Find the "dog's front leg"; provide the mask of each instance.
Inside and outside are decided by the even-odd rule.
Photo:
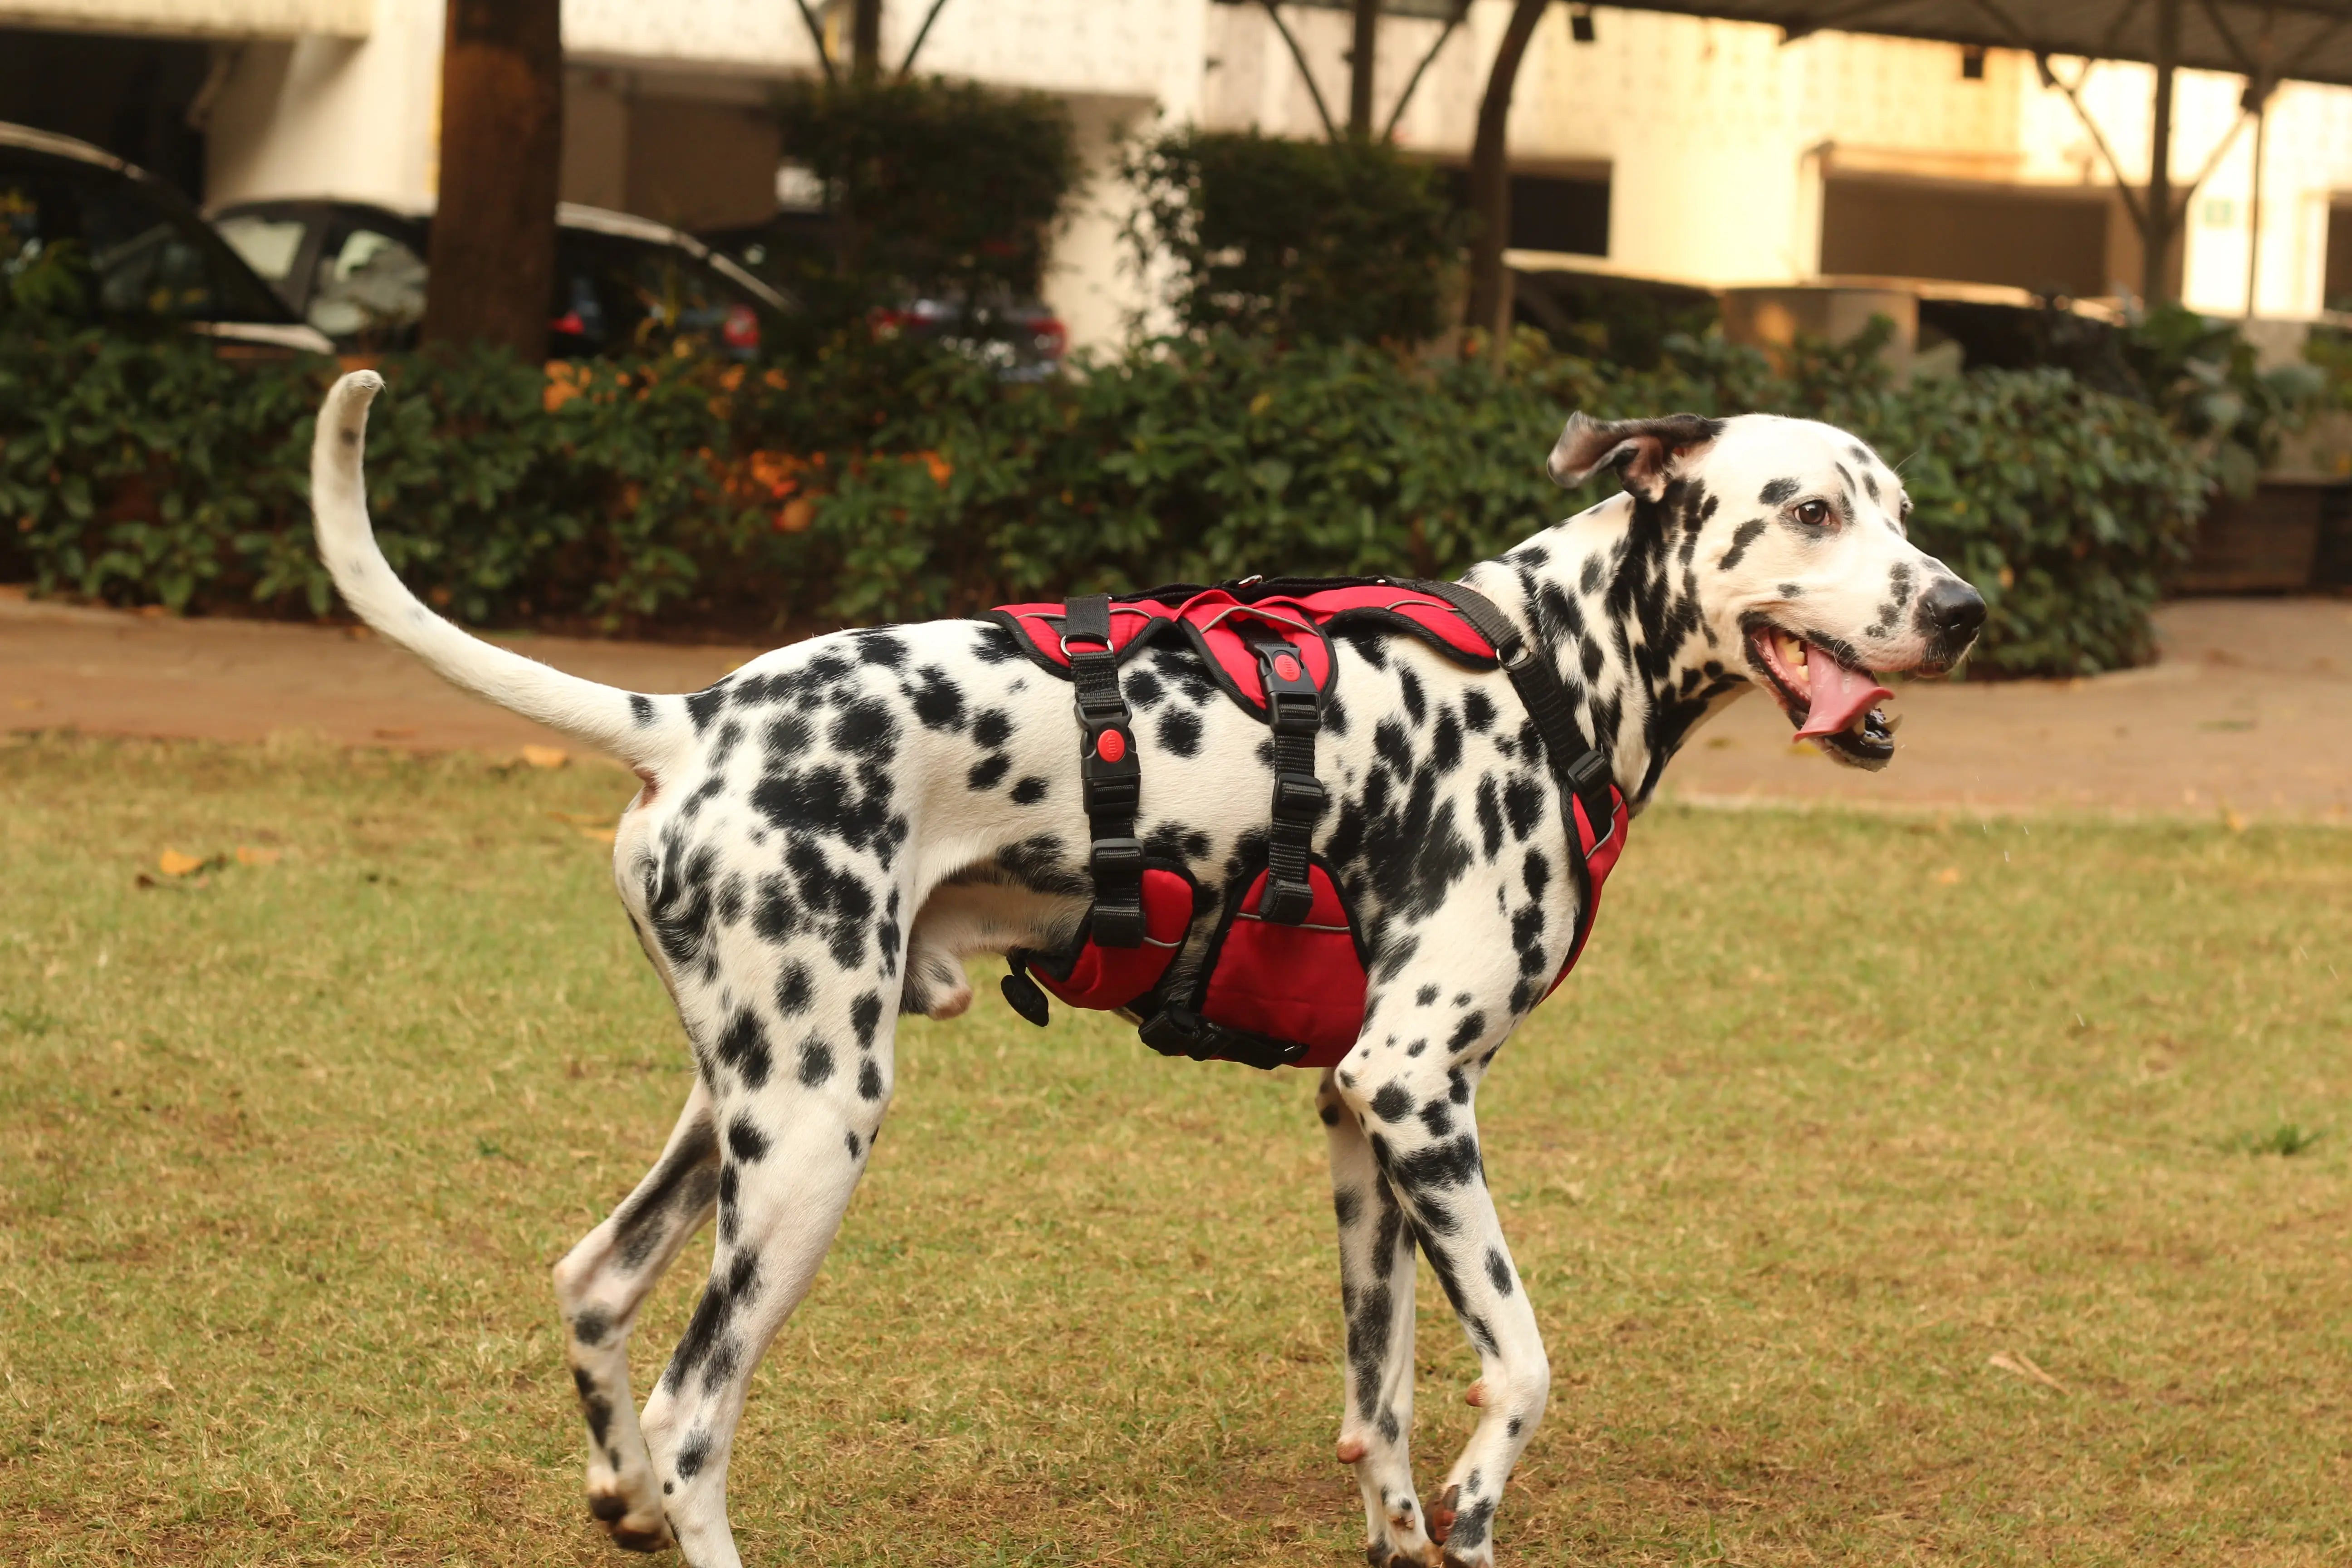
[[[1344,1103],[1331,1074],[1325,1072],[1316,1103],[1328,1138],[1335,1214],[1338,1221],[1348,1366],[1338,1457],[1355,1470],[1366,1510],[1367,1558],[1376,1568],[1432,1563],[1436,1556],[1419,1508],[1410,1464],[1414,1337],[1415,1244],[1401,1206],[1376,1163],[1359,1118]]]
[[[1445,1013],[1444,1020],[1416,1016],[1411,1027],[1372,1029],[1381,1008],[1376,1000],[1362,1043],[1333,1074],[1333,1085],[1345,1106],[1360,1121],[1373,1161],[1403,1210],[1406,1222],[1448,1297],[1482,1364],[1482,1378],[1470,1395],[1482,1415],[1437,1500],[1428,1508],[1428,1533],[1442,1544],[1444,1568],[1488,1568],[1493,1560],[1492,1524],[1503,1489],[1542,1415],[1548,1395],[1549,1369],[1538,1327],[1510,1257],[1486,1183],[1473,1111],[1475,1090],[1487,1059],[1513,1023],[1501,1010],[1484,1011],[1470,992],[1444,997],[1443,986],[1430,983],[1417,991],[1414,1014]],[[1399,1011],[1391,989],[1388,1012]]]

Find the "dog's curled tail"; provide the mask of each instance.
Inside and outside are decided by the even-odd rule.
[[[384,384],[372,370],[342,375],[329,391],[318,420],[311,461],[311,490],[316,537],[322,558],[348,605],[374,631],[416,654],[442,677],[515,712],[651,772],[659,769],[692,734],[683,705],[677,698],[652,698],[574,677],[471,636],[419,602],[394,574],[376,542],[366,507],[362,464],[367,409]]]

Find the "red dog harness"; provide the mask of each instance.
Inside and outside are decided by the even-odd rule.
[[[1263,1068],[1334,1066],[1356,1042],[1362,1023],[1367,979],[1360,931],[1327,864],[1311,851],[1311,833],[1328,801],[1314,768],[1322,700],[1334,683],[1333,634],[1410,635],[1468,669],[1505,668],[1534,721],[1579,838],[1570,866],[1581,895],[1578,926],[1554,988],[1574,965],[1591,930],[1602,886],[1622,847],[1629,813],[1603,756],[1584,740],[1568,694],[1547,662],[1533,658],[1515,627],[1482,596],[1458,584],[1389,579],[1248,580],[1205,588],[1186,584],[1124,596],[1076,595],[1063,603],[1001,606],[986,616],[1013,631],[1032,661],[1073,683],[1080,731],[1082,796],[1090,828],[1093,903],[1074,948],[1055,956],[1016,950],[1003,988],[1009,1004],[1034,1024],[1046,1022],[1045,991],[1076,1007],[1129,1012],[1146,1044],[1166,1055],[1238,1061]],[[1218,687],[1272,730],[1276,781],[1264,863],[1219,893],[1200,889],[1182,863],[1149,855],[1135,834],[1143,771],[1118,667],[1150,646],[1190,647]],[[1198,917],[1223,904],[1195,977],[1175,995],[1161,985]]]

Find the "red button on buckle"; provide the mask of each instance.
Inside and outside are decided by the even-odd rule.
[[[1303,672],[1297,660],[1286,653],[1276,657],[1272,663],[1273,669],[1277,678],[1286,681],[1297,681],[1301,677]]]
[[[1108,730],[1102,733],[1097,743],[1097,754],[1105,762],[1116,763],[1123,758],[1127,752],[1127,742],[1121,731],[1115,730]]]

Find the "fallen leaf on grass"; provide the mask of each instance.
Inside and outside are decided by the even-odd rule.
[[[251,867],[275,864],[282,858],[283,850],[276,848],[238,845],[234,852],[236,864]]]
[[[552,769],[563,767],[570,759],[567,752],[561,748],[536,744],[526,744],[520,749],[522,761],[535,768]]]
[[[2064,1384],[2042,1369],[2029,1357],[2021,1352],[2013,1356],[2003,1352],[1996,1352],[1988,1358],[1988,1365],[2041,1384],[2059,1393],[2067,1392]]]
[[[1962,876],[1958,867],[1947,867],[1936,872],[1931,879],[1934,883],[1943,886],[1956,885],[1961,881]]]
[[[615,827],[583,827],[577,828],[582,837],[608,845],[615,842],[617,835]]]
[[[184,877],[200,869],[208,863],[204,858],[187,855],[173,848],[166,847],[158,858],[158,868],[163,875],[171,877]]]

